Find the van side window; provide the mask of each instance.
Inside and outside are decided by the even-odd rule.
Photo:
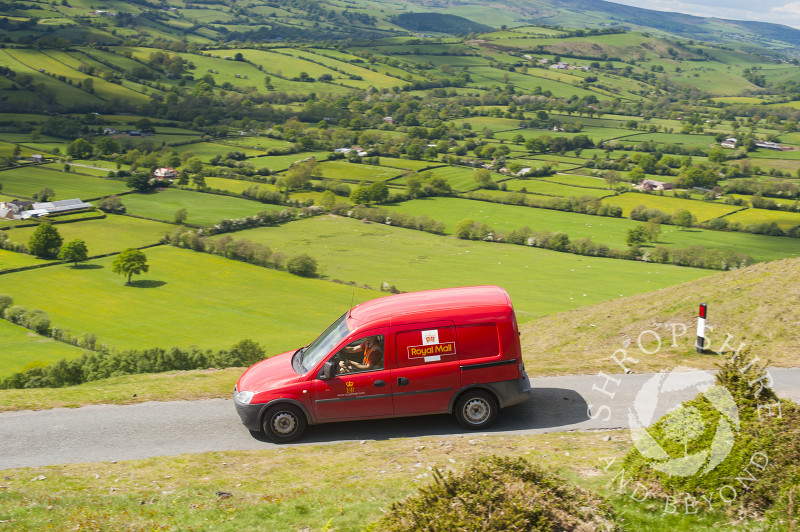
[[[401,331],[396,334],[396,354],[398,367],[406,367],[422,365],[455,359],[457,354],[456,340],[453,327],[449,326],[434,327],[405,331]]]
[[[337,374],[343,374],[379,370],[384,369],[384,340],[383,335],[374,335],[361,338],[349,344],[343,348],[333,357],[337,364]]]
[[[500,349],[498,331],[495,323],[484,324],[457,326],[457,335],[459,347],[459,359],[464,360],[472,358],[492,357],[500,355]]]

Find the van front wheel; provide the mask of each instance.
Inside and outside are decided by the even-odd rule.
[[[283,443],[293,441],[299,438],[305,430],[307,424],[305,415],[298,407],[291,405],[285,404],[272,407],[266,412],[262,425],[264,432],[269,439],[277,443]]]
[[[496,417],[498,409],[496,400],[488,393],[481,391],[469,391],[460,397],[456,404],[455,411],[455,415],[457,420],[462,427],[475,430],[482,429],[491,425],[494,421]]]

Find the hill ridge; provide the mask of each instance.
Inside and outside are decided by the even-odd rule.
[[[526,355],[526,365],[538,374],[537,368],[547,368],[548,373],[571,374],[602,371],[619,372],[624,370],[611,358],[619,348],[639,363],[629,363],[633,372],[656,371],[680,365],[712,369],[722,358],[712,354],[697,354],[694,347],[696,336],[697,311],[700,303],[708,304],[707,335],[711,351],[716,351],[725,345],[724,340],[729,338],[727,352],[737,348],[741,341],[762,364],[768,360],[775,366],[797,366],[800,361],[797,350],[800,336],[800,257],[756,264],[745,268],[720,273],[656,291],[631,296],[538,318],[521,326],[523,351]],[[638,345],[640,338],[645,352]],[[616,357],[623,358],[621,351]]]

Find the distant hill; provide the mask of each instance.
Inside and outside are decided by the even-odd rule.
[[[461,0],[457,3],[446,0],[420,0],[410,2],[411,5],[420,5],[431,11],[460,15],[497,27],[502,25],[537,24],[559,25],[572,28],[622,26],[641,31],[656,31],[671,36],[717,42],[741,44],[752,44],[770,48],[800,52],[800,30],[783,25],[761,22],[730,20],[646,9],[600,0],[506,0],[488,3],[477,0]]]
[[[454,15],[434,13],[403,13],[391,19],[391,22],[401,27],[417,32],[426,32],[447,33],[461,35],[472,33],[480,33],[492,31],[492,27],[472,21],[463,17]]]
[[[681,365],[713,369],[722,359],[716,355],[695,353],[697,313],[700,302],[708,304],[708,334],[712,350],[718,350],[727,336],[731,335],[730,344],[736,347],[742,341],[752,348],[747,360],[758,354],[761,364],[769,360],[780,366],[799,366],[800,324],[800,259],[785,259],[718,274],[653,292],[624,298],[537,319],[521,326],[523,351],[526,355],[526,365],[532,373],[618,373],[623,370],[610,358],[619,348],[624,348],[627,355],[638,360],[638,364],[627,363],[634,372],[657,371]],[[672,328],[667,323],[684,323],[688,327],[683,335],[678,334],[677,346],[673,347]],[[641,333],[648,330],[656,332],[663,342],[658,350],[654,333],[644,333],[642,338],[646,351],[655,352],[652,356],[642,352],[636,344]],[[675,326],[676,333],[682,333],[682,327]]]
[[[576,28],[597,28],[620,27],[657,33],[662,36],[730,43],[742,48],[765,47],[800,55],[800,31],[783,25],[760,22],[736,21],[643,9],[601,0],[500,0],[488,3],[478,0],[373,0],[361,3],[312,0],[258,0],[235,4],[227,0],[208,0],[176,6],[141,0],[134,2],[115,2],[104,7],[69,1],[47,3],[31,0],[18,0],[4,5],[3,16],[0,20],[0,38],[7,42],[28,44],[44,38],[46,47],[59,40],[75,45],[89,43],[115,45],[130,42],[174,40],[190,43],[305,41],[372,39],[419,33],[444,36],[486,32],[496,28],[535,24]]]

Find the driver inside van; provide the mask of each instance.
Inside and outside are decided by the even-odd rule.
[[[380,335],[365,337],[360,344],[343,348],[342,358],[345,358],[339,362],[339,373],[349,373],[357,371],[364,371],[376,369],[381,369],[383,366],[383,337]],[[344,355],[362,353],[363,357],[361,362],[347,359]]]

